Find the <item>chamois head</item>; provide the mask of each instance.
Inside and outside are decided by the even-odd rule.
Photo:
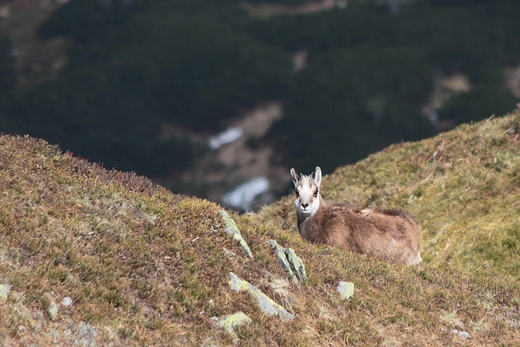
[[[322,173],[320,167],[316,167],[314,173],[309,176],[304,175],[298,176],[293,167],[290,171],[295,188],[296,199],[295,204],[298,214],[307,217],[312,217],[317,211],[320,205],[320,198],[319,191],[322,177]]]

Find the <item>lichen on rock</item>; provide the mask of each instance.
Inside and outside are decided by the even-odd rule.
[[[58,307],[51,295],[50,293],[45,293],[43,297],[46,302],[48,306],[47,311],[51,320],[57,319],[56,318],[58,314]]]
[[[275,302],[270,298],[262,292],[255,286],[246,281],[241,279],[237,276],[234,273],[230,272],[230,276],[231,278],[229,282],[231,289],[237,292],[244,291],[248,291],[252,297],[256,300],[258,305],[263,312],[268,315],[271,316],[277,315],[280,319],[285,320],[289,320],[294,318],[294,315],[290,313],[283,307]]]
[[[340,295],[341,300],[346,300],[352,297],[354,293],[354,285],[352,282],[348,282],[340,281],[337,287],[337,289]]]
[[[235,330],[237,328],[252,323],[252,319],[247,315],[242,312],[236,312],[238,313],[231,314],[223,317],[218,320],[218,325],[227,333],[228,333],[235,342],[239,340]]]
[[[0,300],[3,301],[7,300],[7,298],[9,294],[11,286],[7,284],[0,284]]]
[[[293,280],[297,285],[301,281],[306,280],[307,276],[303,262],[293,249],[289,248],[286,249],[278,244],[275,240],[269,240],[267,243],[273,248],[278,259],[288,277],[293,279]]]
[[[235,240],[239,243],[239,244],[244,250],[248,257],[253,258],[252,253],[247,243],[242,236],[235,222],[224,210],[220,210],[219,212],[224,220],[226,232]]]

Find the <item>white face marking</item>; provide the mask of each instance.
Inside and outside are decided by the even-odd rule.
[[[291,170],[291,174],[295,185],[295,192],[297,197],[294,202],[296,208],[299,213],[307,217],[312,217],[317,211],[320,205],[319,188],[321,181],[321,170],[318,166],[313,176],[307,176],[303,175],[300,177],[296,174],[294,170]]]

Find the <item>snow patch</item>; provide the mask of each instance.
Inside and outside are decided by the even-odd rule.
[[[231,127],[222,132],[217,135],[213,136],[209,138],[208,143],[211,149],[215,150],[226,144],[230,143],[240,138],[243,134],[243,129],[236,127]]]
[[[258,196],[269,191],[269,182],[267,178],[262,176],[250,180],[238,186],[231,191],[227,193],[223,196],[222,200],[224,204],[232,207],[241,209],[246,210],[250,210],[252,201]]]

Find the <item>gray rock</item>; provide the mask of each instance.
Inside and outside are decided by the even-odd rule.
[[[252,253],[247,243],[243,238],[239,230],[234,221],[223,209],[219,211],[224,221],[225,227],[226,232],[235,240],[239,243],[239,244],[244,250],[247,256],[252,259],[253,257]]]
[[[223,317],[217,320],[219,326],[227,333],[228,333],[235,342],[239,340],[235,330],[239,327],[245,325],[252,323],[252,319],[248,316],[242,312],[236,312],[238,313],[231,314]]]
[[[0,300],[4,301],[8,299],[7,298],[9,294],[11,286],[7,284],[0,284]]]
[[[471,339],[471,337],[469,333],[468,332],[455,329],[453,329],[452,332],[458,335],[462,340]]]
[[[273,248],[278,259],[282,267],[286,273],[288,277],[293,279],[296,284],[299,281],[303,281],[307,279],[305,268],[303,262],[293,249],[289,248],[286,249],[279,245],[277,243],[275,240],[269,240],[267,243]]]
[[[270,298],[262,292],[255,286],[246,281],[241,279],[237,276],[234,273],[230,272],[230,281],[228,282],[232,290],[237,292],[246,291],[250,293],[251,297],[255,299],[258,305],[262,311],[266,314],[270,316],[277,315],[280,319],[285,320],[289,320],[294,318],[294,315],[290,313],[283,307],[275,302]]]
[[[47,304],[48,305],[47,312],[52,321],[53,320],[56,319],[58,314],[58,307],[54,300],[53,299],[50,293],[44,293],[43,297]]]
[[[340,281],[338,285],[337,289],[340,294],[341,301],[342,300],[346,300],[352,297],[354,293],[354,284],[351,282],[346,282]]]

